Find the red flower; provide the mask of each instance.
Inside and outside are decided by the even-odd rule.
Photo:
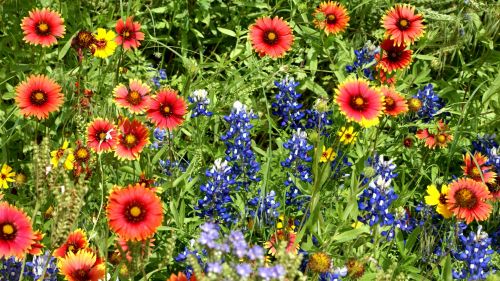
[[[392,8],[383,16],[382,21],[383,26],[386,30],[386,35],[389,35],[391,39],[393,39],[395,44],[399,46],[405,44],[411,44],[424,34],[423,16],[419,14],[415,14],[415,9],[413,6],[406,4],[397,4]]]
[[[433,149],[437,146],[440,148],[445,148],[449,142],[453,140],[453,136],[449,133],[449,129],[447,125],[441,120],[439,120],[437,126],[437,134],[430,133],[428,129],[418,130],[415,136],[419,139],[425,139],[425,144],[428,148]]]
[[[99,118],[97,118],[88,126],[87,131],[88,132],[87,137],[88,141],[87,144],[94,152],[99,153],[108,151],[112,150],[116,147],[117,139],[117,134],[115,126],[107,120]]]
[[[176,275],[172,273],[170,277],[170,278],[167,279],[167,281],[188,281],[188,280],[185,274],[181,272],[180,272]],[[196,281],[196,278],[194,274],[190,277],[189,281]]]
[[[406,100],[392,87],[390,88],[386,86],[382,86],[380,89],[382,93],[384,96],[384,113],[385,113],[392,116],[396,116],[400,114],[405,113],[408,111],[408,106]]]
[[[107,209],[107,215],[110,228],[122,238],[127,241],[131,240],[140,241],[144,240],[153,236],[157,228],[161,225],[163,218],[163,213],[161,201],[152,190],[148,189],[143,186],[137,184],[133,186],[131,185],[125,188],[115,187],[110,194]]]
[[[491,195],[493,200],[500,201],[500,175],[498,172],[495,181],[486,183],[486,184]]]
[[[66,256],[69,252],[76,254],[79,250],[86,249],[90,246],[89,245],[86,234],[85,233],[82,229],[77,229],[69,234],[67,239],[66,242],[54,251],[53,256],[56,257],[62,258]]]
[[[469,153],[465,154],[463,158],[465,165],[461,167],[464,172],[464,175],[469,177],[476,181],[481,182],[487,183],[494,183],[496,179],[496,173],[492,171],[492,166],[486,166],[485,164],[489,159],[483,155],[479,152],[474,152],[474,161]]]
[[[57,37],[63,38],[65,31],[64,21],[61,17],[59,13],[46,8],[41,10],[37,9],[30,11],[28,17],[24,17],[21,24],[24,34],[24,41],[31,44],[40,45],[43,47],[49,47],[57,42]]]
[[[344,31],[348,25],[350,18],[347,11],[343,5],[337,2],[327,1],[329,2],[322,2],[319,6],[315,11],[313,15],[315,18],[314,23],[317,28],[323,29],[327,35],[331,34],[334,35]]]
[[[118,35],[116,39],[116,43],[123,46],[124,50],[129,50],[132,48],[137,48],[141,45],[140,41],[144,40],[144,33],[140,31],[141,25],[137,22],[133,22],[133,17],[128,17],[125,22],[121,19],[118,20],[116,24],[115,29]]]
[[[448,209],[454,213],[458,219],[465,219],[466,223],[468,224],[474,220],[483,221],[487,219],[492,210],[492,206],[484,201],[491,199],[491,195],[484,184],[470,179],[462,179],[457,180],[450,184],[448,193],[446,197],[446,202]]]
[[[139,158],[142,151],[144,147],[149,141],[149,132],[146,126],[137,120],[132,120],[126,119],[119,125],[119,130],[118,143],[115,152],[116,156],[120,159],[134,160]]]
[[[346,116],[348,120],[355,121],[366,127],[373,125],[378,123],[378,117],[383,113],[383,97],[378,90],[370,87],[367,81],[360,79],[356,80],[348,80],[342,83],[335,91],[335,101],[339,106],[342,113]]]
[[[412,58],[412,50],[405,50],[406,46],[403,44],[396,46],[394,45],[394,41],[390,39],[386,39],[381,43],[382,55],[382,59],[377,53],[376,57],[378,61],[378,66],[382,68],[386,73],[390,73],[396,70],[407,68],[411,64]]]
[[[32,246],[36,237],[31,226],[31,222],[28,216],[24,212],[13,206],[12,206],[5,202],[0,202],[0,257],[7,258],[13,256],[21,258],[27,253],[28,253]]]
[[[280,229],[276,231],[276,233],[271,236],[269,240],[264,243],[264,248],[269,249],[269,253],[273,256],[275,256],[280,243],[282,243],[282,241],[286,241],[287,243],[286,252],[288,253],[297,254],[298,250],[300,247],[299,243],[295,243],[296,237],[296,236],[295,232],[291,231],[285,231],[281,229]]]
[[[156,97],[151,100],[149,108],[147,112],[149,117],[154,124],[158,127],[162,129],[173,129],[182,124],[184,120],[184,116],[187,111],[187,105],[185,101],[180,97],[178,95],[177,91],[170,89],[162,89],[157,93]]]
[[[61,259],[58,265],[60,272],[65,276],[66,280],[71,281],[94,281],[103,280],[105,272],[105,267],[103,261],[94,253],[89,249],[85,249],[83,250],[79,250],[76,254],[72,252],[69,252],[68,255]]]
[[[128,108],[131,113],[142,113],[147,107],[150,103],[151,99],[149,95],[150,91],[150,88],[139,80],[132,79],[129,83],[128,89],[125,85],[121,84],[115,87],[114,91],[114,99],[117,104],[122,107]]]
[[[42,254],[42,250],[44,246],[44,245],[41,241],[43,240],[44,234],[40,231],[38,230],[34,232],[34,236],[33,243],[28,253],[32,255],[38,255]]]
[[[20,84],[16,88],[16,96],[15,100],[24,116],[34,116],[40,119],[48,118],[49,114],[58,110],[63,103],[64,98],[61,92],[61,87],[53,80],[43,75],[31,75],[28,79]]]
[[[261,56],[267,55],[273,58],[283,57],[288,50],[290,50],[294,39],[292,31],[287,22],[280,18],[276,17],[272,19],[268,17],[264,17],[259,19],[249,27],[249,38],[254,49]]]

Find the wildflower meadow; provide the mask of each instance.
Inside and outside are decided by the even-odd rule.
[[[464,280],[500,280],[500,2],[495,0],[448,0],[228,1],[205,0],[33,1],[0,0],[0,281],[135,281],[215,281]]]

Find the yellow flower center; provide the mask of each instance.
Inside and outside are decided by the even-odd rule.
[[[67,250],[73,252],[75,248],[74,245],[69,245],[67,249],[69,249]]]
[[[271,41],[275,40],[276,38],[276,33],[272,32],[270,32],[267,34],[267,38]]]
[[[45,94],[41,92],[35,92],[33,96],[35,100],[35,101],[40,102],[44,100],[45,98]]]
[[[102,141],[104,141],[106,138],[106,133],[105,132],[101,132],[99,135],[99,139]]]
[[[14,227],[10,224],[5,224],[2,228],[2,232],[7,235],[13,234],[14,232]]]
[[[47,24],[42,22],[42,24],[41,22],[38,26],[38,30],[42,32],[46,32],[48,29],[49,28]]]
[[[171,110],[169,106],[165,106],[163,109],[164,112],[168,114],[169,112],[170,114]]]
[[[128,102],[132,104],[133,105],[138,105],[140,103],[141,99],[141,95],[136,91],[132,91],[128,94],[127,98]]]
[[[140,216],[142,212],[140,208],[136,206],[135,206],[131,208],[129,212],[131,216],[136,217]]]
[[[400,26],[405,27],[409,26],[408,25],[408,20],[404,19],[401,19],[399,22]]]
[[[80,148],[76,151],[78,152],[76,153],[78,158],[83,159],[87,158],[88,154],[87,150],[84,148]]]
[[[418,111],[422,106],[422,102],[419,99],[415,98],[411,98],[409,101],[408,105],[410,110],[414,112]]]
[[[437,137],[437,141],[440,143],[445,143],[446,139],[446,136],[443,134],[439,134]]]
[[[457,191],[454,196],[457,205],[462,208],[466,208],[470,209],[471,208],[476,204],[477,200],[477,199],[474,193],[468,189],[464,188]]]
[[[473,178],[479,178],[481,177],[481,173],[480,168],[479,170],[476,166],[472,168],[470,173]]]
[[[356,98],[355,98],[354,102],[356,105],[361,106],[365,103],[364,102],[363,98],[359,97],[358,97]]]
[[[137,139],[134,135],[130,134],[129,134],[125,136],[125,142],[130,145],[134,144],[135,143]]]
[[[123,32],[123,37],[127,38],[130,37],[130,32],[127,30]]]
[[[327,16],[328,21],[334,21],[336,18],[334,14],[331,14]]]

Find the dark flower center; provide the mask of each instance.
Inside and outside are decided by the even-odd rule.
[[[392,62],[396,62],[400,60],[401,58],[402,53],[401,51],[397,51],[391,50],[392,51],[387,51],[388,55],[388,59]]]
[[[136,91],[130,91],[127,96],[127,100],[130,104],[135,105],[141,104],[140,103],[142,99],[142,96]]]
[[[78,34],[76,38],[76,43],[79,47],[84,48],[89,48],[92,43],[94,43],[95,39],[95,37],[90,32],[83,30],[81,30]]]
[[[444,205],[445,205],[447,201],[446,198],[446,194],[440,193],[439,202]]]
[[[107,136],[106,132],[102,131],[100,133],[99,131],[96,135],[97,138],[101,141],[105,141],[106,139],[106,134]]]
[[[273,31],[267,31],[264,36],[264,40],[267,44],[274,45],[278,40],[278,34]]]
[[[464,188],[457,191],[454,196],[457,205],[462,208],[466,208],[469,209],[475,206],[477,202],[477,198],[473,192],[465,188]]]
[[[87,159],[89,155],[89,153],[86,148],[82,147],[78,149],[77,150],[75,154],[75,155],[77,159],[78,160],[82,161]]]
[[[107,44],[107,41],[104,39],[100,39],[102,40],[97,40],[95,43],[96,47],[99,49],[105,49]]]
[[[410,26],[410,22],[407,19],[403,18],[399,20],[397,24],[399,28],[403,30],[407,30]]]
[[[49,27],[47,23],[43,22],[41,22],[36,25],[36,33],[40,35],[46,35],[50,33]]]
[[[84,269],[79,269],[73,272],[72,276],[75,280],[82,281],[86,281],[91,279],[88,276],[88,272]]]
[[[125,210],[125,217],[127,221],[133,223],[137,223],[143,221],[145,217],[146,213],[146,211],[142,205],[138,203],[132,202],[134,203],[129,204]]]
[[[159,108],[161,108],[161,113],[164,117],[168,117],[172,115],[173,113],[170,105],[163,105]]]
[[[367,104],[363,97],[359,96],[355,96],[354,98],[353,96],[350,102],[350,106],[354,109],[358,111],[362,111],[366,108]]]
[[[473,178],[479,178],[479,179],[481,178],[481,174],[482,174],[480,170],[481,169],[479,169],[475,166],[471,169],[470,174]]]
[[[328,24],[335,24],[337,20],[336,16],[334,14],[330,14],[326,16],[326,20]]]
[[[47,94],[42,91],[38,90],[39,91],[33,91],[30,96],[30,101],[34,104],[39,106],[44,104],[47,100]]]
[[[497,178],[496,182],[491,183],[487,183],[488,191],[489,189],[490,193],[495,193],[500,191],[500,177],[497,177]]]
[[[131,34],[129,30],[128,29],[124,29],[123,33],[122,31],[122,36],[125,40],[126,39],[130,38]]]
[[[388,96],[386,96],[385,99],[385,104],[386,110],[393,110],[395,107],[395,102],[393,98]]]
[[[124,138],[124,144],[128,147],[130,148],[135,146],[137,142],[137,137],[135,135],[131,134],[126,134]]]
[[[17,230],[15,226],[13,224],[9,223],[2,223],[4,224],[0,224],[0,240],[13,240],[16,236]]]

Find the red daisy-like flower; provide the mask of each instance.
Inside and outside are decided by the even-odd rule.
[[[378,62],[375,68],[376,68],[377,72],[375,72],[375,79],[377,79],[381,84],[390,85],[394,85],[396,81],[396,77],[395,73],[389,74],[391,73],[387,73],[381,66]]]
[[[407,68],[411,63],[412,59],[412,50],[405,50],[406,46],[403,44],[396,46],[394,45],[394,41],[390,39],[386,39],[381,43],[382,55],[382,59],[378,53],[375,58],[378,60],[378,66],[382,68],[386,73],[391,73],[396,70],[403,69]]]
[[[437,147],[442,148],[448,147],[447,144],[453,140],[453,136],[449,133],[449,129],[447,125],[441,120],[439,120],[437,126],[437,133],[435,134],[431,133],[427,128],[422,130],[418,130],[416,134],[416,138],[425,140],[425,144],[428,148],[433,149]]]
[[[186,275],[182,272],[179,272],[177,275],[173,273],[171,275],[167,281],[195,281],[197,280],[194,274],[193,273],[189,279],[188,279]]]
[[[115,187],[110,194],[107,209],[107,216],[110,228],[122,238],[127,241],[131,240],[138,241],[144,240],[153,236],[157,228],[161,225],[163,218],[163,213],[161,201],[158,197],[152,190],[148,189],[141,185],[137,184],[133,186],[131,185],[124,188]]]
[[[371,88],[367,81],[360,79],[351,80],[344,81],[335,91],[335,101],[339,106],[342,113],[351,121],[355,121],[366,127],[378,123],[378,118],[383,112],[383,97],[377,89]]]
[[[38,255],[42,254],[42,249],[44,248],[44,244],[41,241],[43,240],[44,234],[40,231],[38,230],[34,232],[34,236],[33,243],[28,253],[32,255]]]
[[[122,84],[115,87],[114,91],[114,99],[117,104],[118,105],[125,108],[128,108],[130,112],[134,114],[141,113],[147,108],[151,101],[149,94],[151,90],[147,85],[143,83],[139,80],[131,79],[128,87]]]
[[[465,165],[461,167],[464,172],[464,175],[469,177],[476,181],[483,182],[484,178],[484,183],[494,183],[496,179],[496,172],[492,171],[492,167],[484,164],[488,161],[488,158],[479,152],[474,152],[474,159],[472,159],[470,154],[468,153],[463,156]]]
[[[156,97],[151,100],[149,108],[147,112],[149,117],[154,124],[158,127],[162,129],[173,129],[182,124],[184,120],[184,116],[187,111],[187,105],[183,98],[178,95],[177,91],[170,89],[162,89],[157,93]]]
[[[44,75],[30,75],[27,80],[19,84],[16,88],[16,95],[15,99],[20,109],[21,113],[25,116],[34,116],[40,119],[48,118],[49,114],[58,110],[63,103],[64,98],[61,92],[61,87],[53,80]]]
[[[470,223],[474,220],[479,221],[483,221],[487,219],[492,210],[492,206],[485,201],[492,198],[486,186],[483,183],[475,181],[471,179],[466,179],[462,178],[455,181],[449,185],[449,190],[446,199],[447,208],[454,213],[458,219],[464,219],[468,225]]]
[[[7,258],[13,256],[21,258],[30,251],[36,237],[31,226],[31,222],[28,216],[21,210],[4,202],[0,202],[0,257]]]
[[[134,22],[132,17],[128,17],[125,22],[123,19],[119,19],[116,24],[115,29],[118,35],[116,39],[116,43],[123,46],[124,50],[129,50],[132,48],[137,48],[141,45],[140,41],[144,40],[144,33],[140,31],[141,26],[139,22]]]
[[[65,257],[60,259],[58,266],[61,273],[65,276],[66,280],[71,281],[94,281],[103,280],[105,272],[105,267],[104,263],[92,250],[88,249],[82,249],[84,250],[79,250],[76,254],[70,251]]]
[[[105,152],[113,150],[116,146],[117,142],[117,134],[115,126],[112,123],[105,119],[97,118],[88,126],[87,131],[87,144],[94,152],[98,153]]]
[[[389,35],[396,45],[411,44],[424,34],[423,16],[419,14],[415,14],[415,7],[407,4],[396,4],[383,16],[382,21],[383,26],[386,30],[386,35]]]
[[[278,17],[273,18],[267,17],[256,19],[256,22],[249,27],[249,38],[254,49],[261,57],[267,55],[273,58],[283,57],[288,50],[290,50],[294,39],[292,32],[292,30],[286,21]]]
[[[142,151],[145,145],[149,143],[149,132],[146,126],[139,121],[135,120],[124,119],[122,123],[120,124],[119,129],[118,143],[116,147],[115,152],[116,156],[120,159],[134,160],[139,158]]]
[[[327,35],[331,34],[334,35],[341,32],[344,32],[349,22],[350,18],[347,11],[343,5],[337,2],[327,1],[329,2],[322,2],[319,6],[315,11],[313,15],[315,18],[314,23],[317,28],[323,29]]]
[[[286,252],[288,253],[297,254],[298,250],[300,247],[299,243],[295,243],[296,237],[296,233],[292,231],[286,231],[281,229],[276,231],[276,233],[271,236],[269,240],[264,243],[264,248],[268,249],[269,253],[273,256],[275,256],[279,245],[282,241],[286,241],[287,243]]]
[[[57,37],[63,38],[65,31],[64,21],[59,13],[46,8],[42,9],[37,9],[30,11],[28,17],[23,18],[21,25],[21,27],[24,33],[24,41],[31,44],[40,45],[43,47],[49,47],[57,42]]]
[[[386,86],[381,86],[380,90],[384,96],[384,113],[388,115],[395,116],[408,112],[408,107],[406,99],[402,96],[392,87],[390,88]]]
[[[69,252],[76,254],[79,250],[86,249],[90,246],[89,245],[86,234],[85,233],[82,229],[77,229],[69,234],[67,239],[66,242],[54,251],[53,256],[56,257],[62,258],[66,256]]]
[[[496,180],[492,182],[486,183],[488,190],[489,190],[493,200],[500,201],[500,174],[498,173],[497,172]]]

